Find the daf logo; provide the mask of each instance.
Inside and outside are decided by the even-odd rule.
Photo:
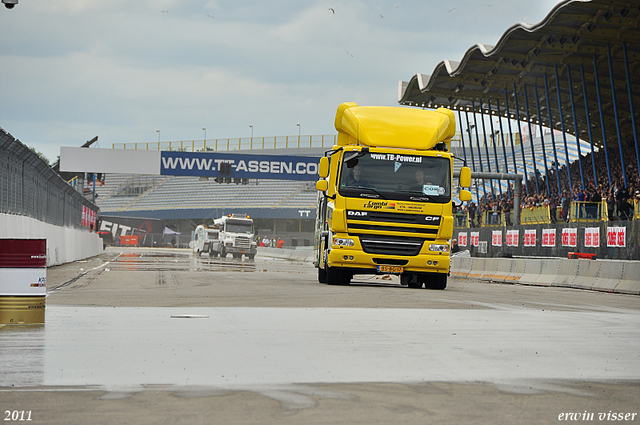
[[[365,211],[349,211],[347,212],[348,216],[362,217],[367,216],[367,212]]]

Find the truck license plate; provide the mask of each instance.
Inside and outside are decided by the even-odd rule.
[[[394,273],[401,273],[403,272],[403,268],[404,267],[400,266],[399,266],[379,265],[377,268],[379,272]]]

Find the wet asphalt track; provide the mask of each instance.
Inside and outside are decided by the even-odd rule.
[[[501,285],[451,279],[445,292],[402,288],[396,278],[357,277],[348,288],[318,284],[311,264],[258,258],[254,261],[195,257],[185,250],[109,249],[99,257],[49,269],[46,326],[0,328],[0,410],[32,410],[32,423],[188,423],[243,423],[557,423],[559,414],[565,413],[638,412],[640,372],[640,308],[639,297],[563,289]]]

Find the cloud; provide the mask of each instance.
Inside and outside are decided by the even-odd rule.
[[[55,159],[61,145],[76,146],[98,134],[102,147],[127,141],[154,141],[160,128],[162,140],[202,138],[201,127],[207,127],[207,137],[237,137],[249,135],[249,124],[254,125],[255,136],[296,135],[299,122],[303,134],[333,134],[333,115],[340,102],[351,101],[372,105],[396,105],[397,80],[407,80],[417,73],[430,73],[441,59],[458,60],[473,43],[495,43],[501,34],[524,15],[543,18],[553,5],[553,1],[499,0],[490,8],[471,0],[452,0],[442,4],[426,3],[418,0],[328,1],[301,2],[293,0],[271,2],[219,0],[199,1],[173,0],[74,0],[64,1],[32,0],[22,2],[11,11],[0,10],[0,90],[4,102],[0,102],[0,125],[26,143]]]

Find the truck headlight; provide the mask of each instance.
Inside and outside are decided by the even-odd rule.
[[[450,247],[449,246],[448,244],[431,244],[429,247],[429,251],[440,252],[449,252]]]
[[[343,238],[339,238],[335,237],[337,238],[333,238],[333,245],[336,246],[346,246],[351,247],[355,245],[355,243],[353,239]]]

